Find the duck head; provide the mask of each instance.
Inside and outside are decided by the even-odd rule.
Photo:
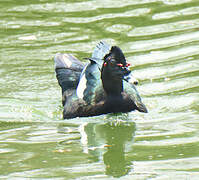
[[[128,68],[129,64],[127,63],[124,55],[122,51],[119,47],[113,45],[109,53],[110,54],[105,55],[104,60],[101,71],[101,76],[103,87],[107,95],[114,95],[119,96],[123,90],[123,80],[129,75],[131,71]]]

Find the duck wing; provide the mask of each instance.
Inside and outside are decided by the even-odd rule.
[[[96,46],[92,54],[92,56],[93,57],[89,58],[89,60],[94,62],[100,66],[101,69],[101,67],[103,62],[104,56],[110,52],[111,48],[111,46],[104,41],[100,41]]]
[[[85,67],[82,72],[80,78],[79,84],[78,84],[76,93],[79,98],[84,100],[87,104],[90,104],[98,102],[104,97],[104,92],[101,80],[101,68],[103,63],[103,59],[105,55],[109,53],[111,46],[106,43],[107,42],[101,41],[100,41],[95,48],[92,54],[92,57],[88,59],[91,61]]]
[[[62,94],[69,89],[76,89],[77,86],[80,78],[81,72],[83,70],[84,64],[72,55],[70,54],[65,54],[57,53],[54,58],[55,68],[56,75],[58,82],[62,89]]]
[[[102,88],[101,78],[101,73],[99,69],[97,64],[93,62],[91,62],[85,67],[81,74],[79,83],[77,87],[76,93],[78,97],[78,98],[82,99],[88,104],[90,104],[95,101],[95,94],[100,90],[100,86]]]
[[[124,91],[128,94],[130,98],[134,103],[136,105],[136,109],[141,112],[147,113],[148,111],[146,107],[143,103],[139,94],[134,84],[133,84],[129,82],[125,81],[123,83]]]

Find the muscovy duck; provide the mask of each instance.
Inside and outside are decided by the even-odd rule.
[[[138,83],[133,77],[131,72],[128,67],[129,65],[126,61],[126,59],[122,51],[119,47],[115,46],[110,46],[105,42],[101,41],[95,48],[91,58],[88,58],[89,62],[86,66],[72,55],[68,54],[56,54],[54,59],[55,63],[55,69],[56,75],[58,82],[61,87],[62,91],[62,101],[64,108],[63,114],[63,118],[66,119],[78,117],[84,117],[93,116],[110,113],[123,112],[129,112],[135,110],[142,112],[147,113],[147,109],[142,102],[140,97],[134,85]]]

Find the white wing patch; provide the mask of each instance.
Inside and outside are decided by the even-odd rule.
[[[63,57],[64,63],[67,65],[65,66],[70,68],[72,64],[72,63],[69,59],[68,55],[66,54],[64,54]]]
[[[55,69],[58,68],[64,68],[62,67],[66,68],[70,68],[72,65],[72,61],[71,63],[70,56],[67,54],[63,54],[57,53],[55,56],[54,60],[55,62]]]
[[[84,73],[81,78],[77,88],[76,93],[78,97],[78,98],[83,99],[84,95],[84,90],[86,89],[86,85],[87,81],[85,73]]]

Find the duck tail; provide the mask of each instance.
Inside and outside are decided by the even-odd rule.
[[[63,54],[57,53],[54,58],[55,66],[55,70],[57,79],[59,84],[62,89],[62,93],[63,95],[65,91],[69,89],[76,89],[77,86],[80,78],[81,72],[82,71],[84,66],[83,63],[73,56],[69,54]]]

